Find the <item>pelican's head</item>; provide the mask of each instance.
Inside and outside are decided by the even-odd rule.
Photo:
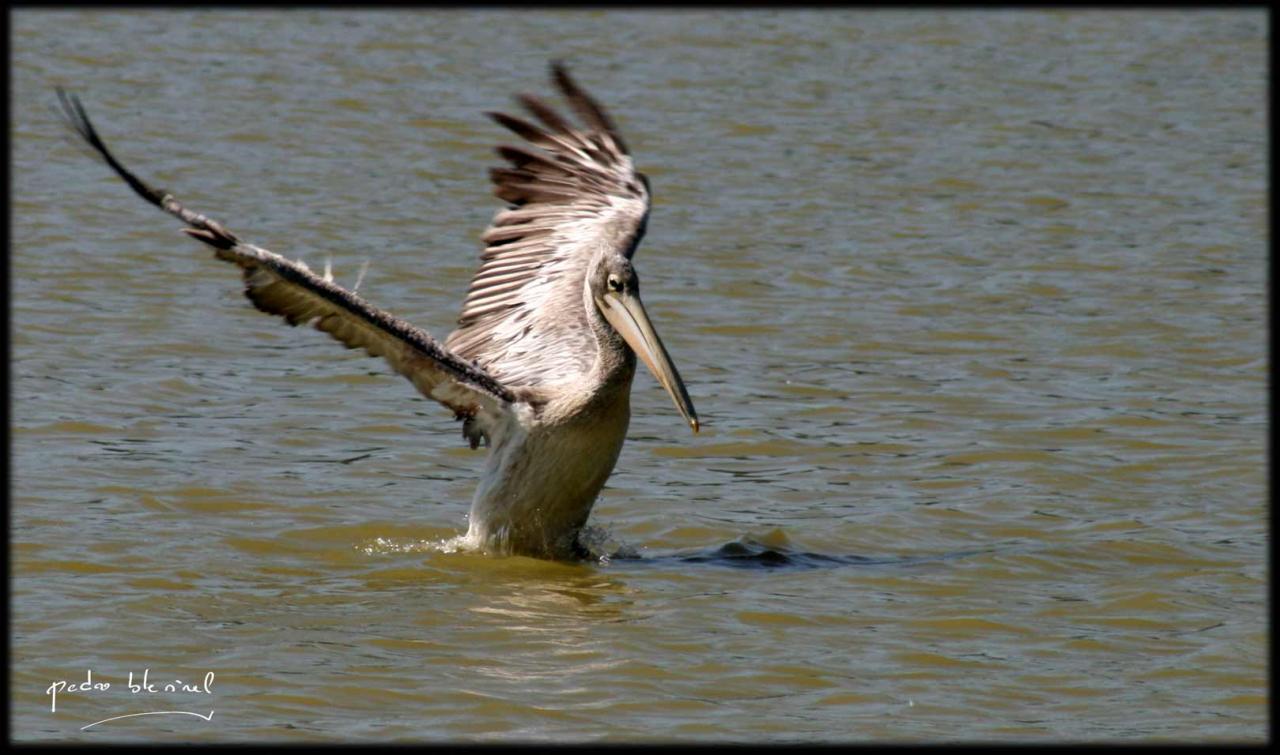
[[[639,296],[639,279],[629,259],[621,255],[605,255],[592,266],[587,283],[596,306],[605,320],[640,358],[670,395],[677,409],[695,432],[700,428],[696,413],[681,378],[663,344],[653,327]]]

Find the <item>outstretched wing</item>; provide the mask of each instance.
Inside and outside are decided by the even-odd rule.
[[[536,149],[501,145],[496,151],[513,166],[490,170],[496,196],[510,204],[498,213],[481,238],[487,244],[460,313],[459,326],[445,342],[455,352],[480,364],[509,386],[530,386],[574,378],[590,369],[596,358],[596,341],[586,318],[585,278],[590,261],[603,247],[631,256],[643,235],[649,209],[648,181],[636,170],[615,125],[601,106],[576,84],[561,64],[552,64],[552,79],[584,126],[575,125],[535,97],[521,94],[517,99],[542,125],[500,113],[487,115],[526,140]]]
[[[246,297],[261,311],[281,316],[291,325],[311,323],[349,348],[361,348],[371,355],[383,357],[395,371],[409,379],[420,392],[454,410],[456,418],[469,420],[463,428],[473,447],[516,398],[512,391],[483,369],[451,352],[422,330],[370,304],[355,293],[333,283],[328,274],[319,277],[304,264],[247,243],[215,221],[186,208],[171,195],[151,187],[123,166],[106,147],[77,97],[57,89],[65,120],[138,195],[189,225],[182,231],[214,248],[216,257],[238,265],[243,271]]]

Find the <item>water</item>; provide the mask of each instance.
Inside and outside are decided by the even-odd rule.
[[[1267,738],[1266,277],[1266,17],[1262,12],[928,11],[832,11],[16,12],[12,15],[11,494],[11,719],[13,737],[27,741],[678,740],[700,741],[1261,740]],[[234,274],[77,148],[49,112],[57,83],[80,93],[110,143],[129,165],[256,243],[319,266],[330,254],[340,283],[371,261],[362,294],[441,337],[451,328],[495,204],[483,175],[501,131],[480,116],[521,90],[547,94],[546,61],[561,56],[613,112],[656,192],[648,238],[637,256],[647,304],[707,427],[693,438],[647,372],[636,379],[631,437],[592,519],[593,538],[616,559],[579,565],[453,552],[480,464],[449,415],[380,365],[253,311]],[[49,685],[87,679],[111,688],[60,693],[53,713]],[[130,692],[146,669],[157,692]]]

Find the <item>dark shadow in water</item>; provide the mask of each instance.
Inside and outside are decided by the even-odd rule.
[[[715,548],[689,553],[679,553],[642,555],[626,547],[602,559],[600,563],[619,563],[661,566],[673,566],[683,564],[705,564],[730,568],[771,570],[780,569],[798,570],[845,567],[904,566],[948,561],[990,551],[990,549],[977,549],[919,556],[868,556],[853,554],[825,554],[799,550],[791,546],[785,535],[776,530],[761,538],[747,536]]]

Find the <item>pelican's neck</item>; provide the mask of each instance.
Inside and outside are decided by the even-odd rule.
[[[593,277],[593,270],[584,278],[583,291],[583,302],[587,320],[594,336],[597,350],[597,359],[592,371],[595,383],[602,385],[622,383],[629,385],[636,368],[636,355],[620,334],[606,320],[597,306],[590,284]]]

